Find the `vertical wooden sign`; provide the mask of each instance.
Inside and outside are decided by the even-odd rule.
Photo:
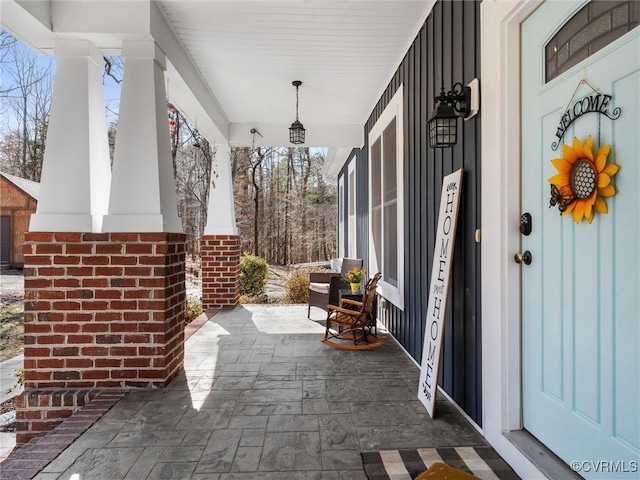
[[[444,320],[446,316],[446,308],[454,246],[463,169],[459,169],[443,179],[442,193],[439,212],[431,278],[425,331],[418,396],[432,418],[434,414],[438,372],[443,335]]]

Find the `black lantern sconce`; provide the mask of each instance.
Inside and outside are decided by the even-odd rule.
[[[302,82],[298,80],[292,82],[292,85],[296,87],[296,118],[289,129],[290,131],[290,142],[294,144],[303,144],[305,141],[305,130],[303,124],[299,121],[298,116],[298,90],[300,85],[302,85]]]
[[[434,98],[434,111],[433,115],[427,124],[428,128],[429,141],[431,148],[448,148],[454,146],[457,142],[457,121],[458,117],[462,117],[466,120],[477,114],[478,110],[477,100],[478,80],[474,79],[467,87],[459,83],[454,84],[451,90],[445,93],[444,87],[441,87],[441,91],[439,95]]]

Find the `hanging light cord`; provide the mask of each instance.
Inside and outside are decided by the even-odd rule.
[[[298,114],[298,91],[299,87],[300,86],[296,85],[296,121],[299,121]]]

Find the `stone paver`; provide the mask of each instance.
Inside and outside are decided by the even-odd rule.
[[[225,480],[366,480],[359,452],[382,449],[474,445],[485,445],[484,440],[446,400],[439,401],[436,419],[431,420],[417,398],[418,370],[391,338],[379,349],[368,351],[339,351],[320,344],[324,329],[323,324],[306,319],[306,306],[272,306],[252,305],[218,313],[186,342],[185,370],[164,390],[132,391],[35,478],[43,480],[70,480],[75,473],[82,478],[120,480],[190,479]]]

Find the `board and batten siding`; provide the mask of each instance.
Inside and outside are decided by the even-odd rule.
[[[355,150],[357,182],[357,252],[367,266],[369,255],[368,134],[400,85],[404,86],[404,245],[405,305],[402,311],[388,301],[377,316],[413,358],[420,363],[427,313],[429,282],[433,260],[437,219],[443,177],[459,168],[464,168],[461,202],[445,328],[439,383],[461,408],[480,426],[482,421],[481,362],[480,245],[475,242],[475,232],[480,226],[480,115],[466,122],[458,119],[459,135],[458,144],[450,149],[431,149],[428,144],[426,124],[433,111],[433,98],[439,93],[442,83],[447,91],[456,82],[468,83],[480,75],[480,2],[458,1],[441,1],[436,4],[373,111],[365,126],[365,145],[362,150]],[[347,175],[346,164],[340,175]]]

